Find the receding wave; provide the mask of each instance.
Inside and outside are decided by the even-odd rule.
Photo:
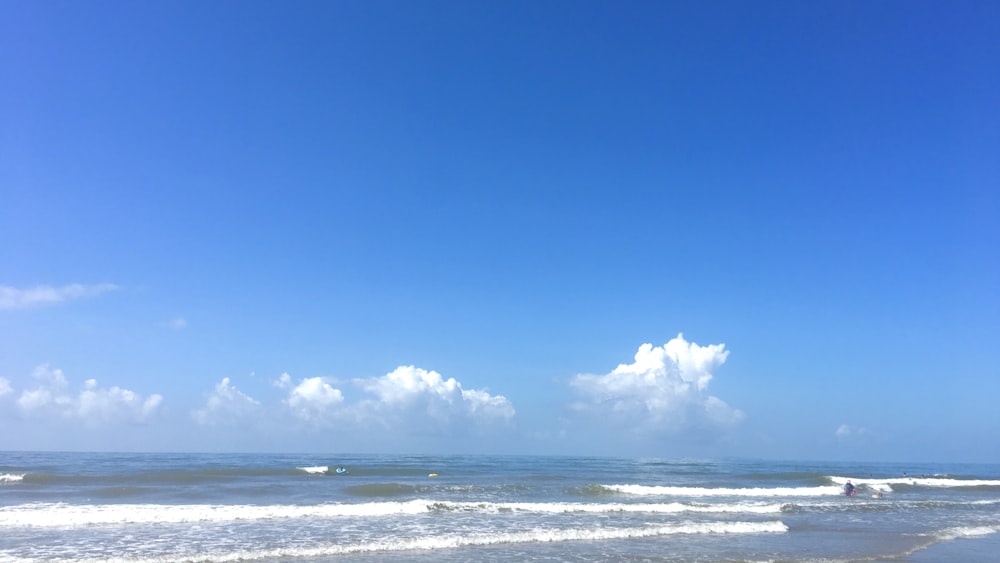
[[[614,485],[597,485],[611,492],[640,496],[695,496],[699,497],[712,496],[758,497],[819,496],[840,495],[844,492],[841,487],[835,486],[759,488],[718,488],[638,485],[626,484],[618,484]]]
[[[758,534],[787,532],[788,528],[782,521],[750,522],[737,522],[698,523],[690,522],[666,525],[616,528],[537,529],[520,532],[469,534],[423,537],[337,545],[331,544],[323,546],[228,552],[216,554],[206,553],[195,555],[174,555],[136,560],[141,561],[163,561],[181,558],[187,561],[210,563],[221,561],[274,560],[286,558],[314,558],[354,554],[447,549],[508,544],[609,540],[677,535],[704,534]]]
[[[30,527],[35,528],[70,528],[108,525],[201,523],[279,519],[316,519],[350,517],[373,517],[448,512],[496,513],[511,512],[540,513],[723,513],[770,514],[782,512],[782,504],[761,503],[705,504],[671,503],[548,503],[452,502],[421,499],[403,502],[389,502],[304,505],[153,505],[140,504],[74,505],[59,503],[38,503],[0,508],[0,528]]]

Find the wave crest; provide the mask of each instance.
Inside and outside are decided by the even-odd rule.
[[[838,486],[760,488],[716,488],[692,487],[636,485],[630,484],[600,485],[599,486],[613,492],[639,496],[686,496],[695,497],[718,496],[747,497],[783,497],[794,496],[798,497],[811,496],[818,496],[841,495],[844,491]]]

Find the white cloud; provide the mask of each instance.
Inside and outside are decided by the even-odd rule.
[[[55,304],[67,301],[96,296],[106,292],[117,290],[118,286],[107,283],[93,285],[71,284],[60,287],[44,286],[38,286],[27,289],[19,289],[7,286],[0,286],[0,309],[22,309]]]
[[[285,402],[295,416],[305,420],[321,420],[331,413],[332,409],[343,403],[344,397],[339,389],[334,388],[321,377],[305,378],[290,391],[288,397]],[[285,384],[290,384],[290,376],[285,372],[281,381]]]
[[[482,390],[465,390],[455,378],[443,379],[439,373],[410,366],[401,366],[385,376],[354,381],[361,388],[375,396],[375,400],[366,400],[358,405],[357,413],[363,417],[373,417],[388,425],[416,419],[429,419],[441,425],[452,423],[468,423],[481,424],[510,421],[516,413],[511,403],[502,395],[492,395]]]
[[[145,398],[135,392],[115,386],[108,388],[101,388],[95,379],[88,379],[79,393],[72,392],[69,388],[69,384],[62,371],[46,364],[37,367],[33,373],[33,377],[40,382],[37,388],[23,391],[17,401],[18,406],[25,415],[55,414],[67,419],[78,420],[90,425],[112,422],[116,420],[129,420],[140,422],[148,419],[156,413],[162,401],[162,395],[153,394]]]
[[[863,427],[857,427],[846,424],[841,424],[834,433],[837,439],[843,442],[867,442],[875,439],[876,437],[874,433],[868,429]]]
[[[382,377],[355,379],[350,383],[371,396],[353,403],[347,402],[342,391],[334,386],[328,378],[319,377],[305,378],[294,384],[290,375],[284,372],[272,385],[289,391],[284,404],[295,417],[318,425],[335,421],[342,424],[361,424],[370,430],[373,424],[395,431],[408,431],[419,428],[424,432],[429,421],[438,430],[457,430],[507,422],[514,416],[514,408],[505,397],[491,394],[484,390],[465,390],[455,378],[444,379],[439,373],[410,366],[401,366]]]
[[[205,407],[192,413],[193,418],[200,424],[234,424],[253,416],[260,407],[260,403],[256,400],[241,392],[230,383],[230,379],[226,377],[221,380],[207,397]]]
[[[165,323],[167,327],[176,330],[181,330],[187,328],[188,324],[185,318],[179,317],[175,317],[170,319]]]
[[[9,382],[6,378],[0,377],[0,397],[13,393],[13,390]]]
[[[138,420],[145,420],[154,414],[162,402],[162,396],[158,394],[151,395],[145,399],[132,391],[114,386],[108,389],[97,388],[96,380],[90,380],[91,385],[78,396],[78,411],[82,418],[105,421],[112,420],[122,409],[133,413]]]
[[[722,344],[703,346],[688,342],[680,334],[663,346],[655,347],[650,344],[640,346],[631,364],[622,364],[606,375],[578,375],[571,380],[571,384],[586,400],[574,405],[578,412],[597,416],[607,422],[617,422],[639,431],[663,432],[676,434],[694,430],[715,430],[738,424],[744,417],[742,412],[729,406],[722,400],[706,393],[714,371],[726,361],[729,353]]]
[[[290,374],[285,372],[280,375],[278,380],[271,382],[276,387],[283,389],[292,388],[292,380]]]

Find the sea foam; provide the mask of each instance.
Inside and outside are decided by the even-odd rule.
[[[0,508],[0,529],[16,527],[47,528],[76,528],[80,527],[160,523],[198,523],[303,518],[314,519],[352,517],[370,517],[421,514],[435,512],[470,512],[493,513],[509,512],[556,513],[729,513],[770,514],[782,512],[782,505],[761,503],[705,504],[663,503],[529,503],[455,502],[420,499],[406,502],[386,502],[350,504],[292,505],[73,505],[58,503],[39,503]]]
[[[41,503],[4,507],[0,508],[0,528],[15,527],[70,528],[88,526],[159,523],[199,523],[294,518],[328,518],[354,516],[361,517],[427,513],[429,501],[417,501],[350,504],[291,505],[177,505],[126,504],[116,505],[73,505],[61,503]]]
[[[615,485],[600,485],[604,489],[614,492],[640,496],[696,496],[700,497],[709,496],[758,497],[782,497],[793,496],[797,497],[839,495],[843,493],[842,488],[835,486],[796,487],[762,488],[717,488],[639,485],[629,484],[617,484]]]
[[[863,485],[877,491],[886,492],[892,491],[892,485],[904,485],[930,487],[943,487],[948,488],[963,487],[1000,486],[1000,480],[966,479],[961,479],[937,477],[914,477],[876,478],[858,478],[838,476],[828,476],[831,481],[842,486],[849,480],[856,485]]]
[[[782,512],[782,504],[750,503],[719,504],[653,503],[487,503],[465,502],[436,502],[431,507],[445,511],[525,512],[540,513],[701,513],[746,513],[765,514]]]
[[[949,541],[954,539],[983,536],[994,534],[1000,532],[1000,527],[990,526],[968,526],[966,527],[960,527],[950,528],[936,532],[934,536],[938,539]]]
[[[610,540],[676,535],[715,534],[754,534],[787,532],[788,528],[782,521],[748,522],[737,521],[733,522],[685,522],[667,525],[614,528],[603,527],[593,528],[550,529],[540,528],[526,531],[434,536],[400,539],[389,539],[349,544],[333,544],[310,547],[278,548],[274,549],[219,553],[178,554],[139,560],[144,561],[163,561],[181,558],[187,561],[210,563],[229,561],[272,560],[287,558],[313,558],[352,554],[445,549],[510,544]]]

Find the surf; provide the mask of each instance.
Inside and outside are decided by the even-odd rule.
[[[726,488],[640,485],[634,484],[613,484],[597,486],[610,492],[639,496],[672,496],[705,497],[723,496],[738,497],[800,497],[842,495],[842,488],[835,486],[752,488]]]
[[[163,561],[180,559],[202,563],[214,563],[224,561],[241,561],[274,560],[288,558],[316,558],[343,555],[414,551],[429,551],[516,544],[568,542],[606,541],[680,535],[731,535],[780,534],[788,531],[788,527],[780,520],[760,522],[685,522],[673,524],[615,528],[605,527],[588,527],[557,529],[535,529],[522,531],[447,535],[367,541],[345,544],[329,544],[312,547],[296,547],[233,551],[215,554],[209,553],[192,554],[188,553],[167,554],[161,557],[129,559],[135,561]],[[98,560],[81,559],[88,562]]]

